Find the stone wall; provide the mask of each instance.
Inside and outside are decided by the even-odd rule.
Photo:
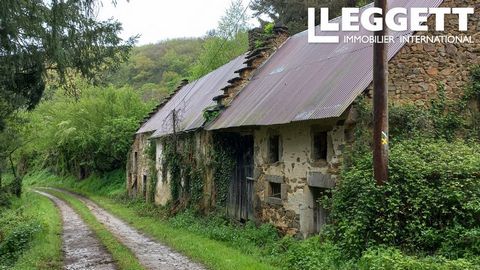
[[[309,186],[320,186],[310,181],[317,176],[324,177],[331,183],[335,183],[338,172],[338,168],[342,161],[342,152],[345,142],[345,127],[339,119],[312,121],[267,127],[260,127],[254,131],[255,159],[255,212],[258,221],[272,223],[286,234],[306,236],[314,233],[313,222],[313,202]],[[316,161],[312,159],[313,137],[313,130],[327,131],[327,139],[328,147],[326,161]],[[271,164],[268,159],[268,142],[271,134],[279,135],[282,147],[281,161]],[[281,182],[281,200],[269,198],[269,186],[271,181]],[[332,188],[330,184],[324,188]]]
[[[469,73],[472,66],[480,64],[480,3],[476,0],[445,0],[441,7],[476,7],[474,15],[469,16],[469,31],[465,32],[458,31],[458,15],[447,15],[445,19],[445,32],[438,32],[432,31],[415,33],[419,35],[435,36],[442,35],[471,35],[473,43],[455,44],[429,43],[423,44],[407,43],[389,63],[389,99],[394,104],[403,104],[407,103],[425,106],[429,104],[429,100],[436,97],[439,83],[445,84],[447,98],[453,99],[459,97],[470,80]],[[432,15],[428,21],[429,30],[435,28],[435,19]],[[372,87],[369,87],[369,92],[371,96]]]
[[[150,133],[145,133],[141,134],[136,134],[130,152],[128,153],[127,162],[126,174],[127,178],[127,189],[129,196],[134,197],[144,197],[144,193],[149,194],[148,188],[148,184],[144,185],[144,175],[146,178],[148,183],[149,179],[149,158],[146,152],[150,143],[148,139],[152,134]]]
[[[197,166],[201,167],[204,174],[203,179],[203,200],[200,208],[207,209],[214,205],[214,197],[213,176],[210,159],[210,151],[212,144],[212,139],[211,132],[202,130],[181,134],[178,138],[178,150],[180,153],[185,146],[187,140],[194,139],[194,149],[192,154],[195,159]],[[155,196],[155,203],[159,205],[166,205],[171,199],[171,175],[166,167],[164,158],[165,159],[163,150],[165,146],[165,143],[171,143],[171,141],[168,142],[160,138],[161,139],[155,139],[156,147],[156,159],[157,181]],[[182,180],[182,187],[185,188],[185,184]]]

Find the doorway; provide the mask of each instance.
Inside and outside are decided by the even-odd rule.
[[[313,227],[314,233],[319,233],[324,225],[327,223],[328,211],[328,210],[324,208],[320,202],[320,201],[326,193],[327,189],[315,187],[310,187],[310,190],[312,194],[313,202]]]
[[[235,167],[231,179],[229,191],[227,211],[229,215],[242,222],[253,219],[253,206],[254,184],[253,172],[254,170],[254,139],[252,135],[248,135],[244,136],[239,136],[235,148]]]

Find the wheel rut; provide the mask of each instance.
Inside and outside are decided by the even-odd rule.
[[[80,195],[61,189],[52,189],[56,191],[65,193],[78,199],[86,205],[97,219],[101,223],[123,244],[131,250],[135,255],[139,261],[145,268],[153,270],[202,270],[206,267],[192,261],[185,256],[141,233],[123,221],[109,213],[105,210],[89,199]]]
[[[118,269],[111,255],[104,247],[94,233],[75,211],[66,203],[60,199],[48,193],[36,190],[34,192],[47,197],[54,202],[56,206],[60,209],[63,224],[62,241],[62,248],[64,255],[64,269],[71,270],[114,270]]]

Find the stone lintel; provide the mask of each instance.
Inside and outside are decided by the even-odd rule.
[[[277,183],[283,184],[284,182],[284,178],[283,176],[271,175],[266,175],[266,179],[268,182]]]
[[[309,186],[323,188],[332,188],[335,186],[335,182],[329,174],[325,174],[318,172],[308,172],[307,177],[307,182]]]

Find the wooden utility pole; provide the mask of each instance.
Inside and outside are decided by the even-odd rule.
[[[375,42],[373,50],[373,79],[374,86],[373,101],[374,121],[373,140],[374,148],[373,157],[374,175],[377,185],[382,185],[388,180],[388,145],[389,141],[388,134],[389,130],[388,121],[388,51],[388,44],[381,42]],[[381,41],[383,36],[386,36],[387,30],[386,24],[384,19],[387,11],[387,0],[375,0],[375,7],[381,8],[383,11],[383,15],[381,15],[383,23],[383,30],[374,32],[375,40],[377,41]]]

